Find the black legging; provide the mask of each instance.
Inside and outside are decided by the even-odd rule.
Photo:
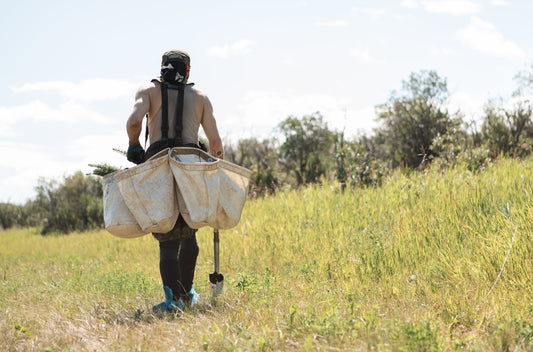
[[[163,285],[167,286],[172,289],[173,294],[176,299],[183,296],[191,290],[193,283],[196,262],[199,251],[199,247],[195,235],[191,238],[179,240],[159,241],[160,253],[160,271]]]

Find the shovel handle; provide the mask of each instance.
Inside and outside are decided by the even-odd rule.
[[[214,255],[214,272],[217,273],[219,272],[219,231],[218,229],[214,229],[213,234]]]

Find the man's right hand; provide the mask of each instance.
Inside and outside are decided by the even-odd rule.
[[[140,145],[129,145],[127,152],[127,160],[133,163],[138,164],[142,163],[144,160],[145,151],[144,150]]]

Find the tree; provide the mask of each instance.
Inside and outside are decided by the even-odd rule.
[[[36,186],[37,194],[36,205],[44,215],[46,219],[42,231],[42,235],[52,232],[68,233],[74,231],[82,231],[102,227],[103,225],[103,207],[102,200],[103,194],[102,185],[99,180],[92,176],[86,176],[80,171],[73,175],[64,178],[63,184],[60,184],[56,181],[47,181],[41,178],[37,187]]]
[[[448,97],[448,93],[446,80],[439,77],[435,71],[422,71],[418,73],[412,73],[407,81],[403,82],[401,94],[393,92],[388,102],[377,107],[378,119],[382,122],[382,127],[376,130],[376,140],[378,144],[378,154],[381,158],[391,160],[394,167],[400,165],[413,168],[421,166],[439,154],[439,150],[433,149],[433,142],[437,136],[447,134],[462,123],[459,116],[452,117],[445,107]]]
[[[336,146],[336,162],[337,179],[341,185],[341,190],[346,185],[361,187],[373,186],[374,187],[380,186],[384,178],[390,171],[383,161],[379,160],[372,155],[374,147],[373,140],[363,135],[357,139],[350,141],[344,141],[343,134],[339,134],[339,142]]]
[[[284,137],[284,141],[280,148],[280,162],[283,168],[289,173],[294,173],[295,179],[298,186],[308,183],[314,183],[319,181],[321,177],[325,175],[332,163],[333,146],[335,139],[335,133],[329,130],[320,113],[316,113],[304,116],[300,119],[290,116],[279,124],[278,126]]]
[[[533,64],[531,64],[528,68],[519,72],[515,77],[515,79],[518,83],[518,88],[515,92],[514,95],[519,95],[526,90],[533,90]]]
[[[482,132],[489,149],[495,157],[501,153],[514,157],[522,157],[531,153],[533,142],[533,133],[532,108],[528,100],[519,100],[514,103],[512,107],[507,109],[497,105],[493,102],[489,102],[485,107],[485,114],[482,127]]]
[[[251,170],[252,170],[250,186],[252,195],[274,194],[280,183],[279,178],[276,171],[278,167],[277,149],[273,139],[264,139],[261,141],[255,138],[247,138],[239,141],[235,149],[231,145],[225,148],[226,159]]]

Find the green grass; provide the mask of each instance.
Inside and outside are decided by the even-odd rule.
[[[198,235],[201,249],[194,284],[201,295],[200,304],[178,317],[153,315],[150,308],[164,298],[158,271],[158,242],[150,236],[129,240],[115,238],[105,231],[41,237],[36,230],[13,230],[0,232],[0,351],[73,351],[159,351],[163,350],[252,351],[318,350],[379,351],[533,351],[533,158],[525,161],[503,160],[474,175],[461,167],[441,172],[435,169],[409,175],[395,173],[382,188],[350,190],[342,194],[335,185],[314,186],[298,191],[282,191],[275,196],[247,202],[240,224],[235,229],[221,232],[221,270],[225,276],[224,294],[215,301],[210,299],[208,275],[212,270],[212,236],[210,229],[201,229]],[[509,252],[502,275],[496,279]]]

